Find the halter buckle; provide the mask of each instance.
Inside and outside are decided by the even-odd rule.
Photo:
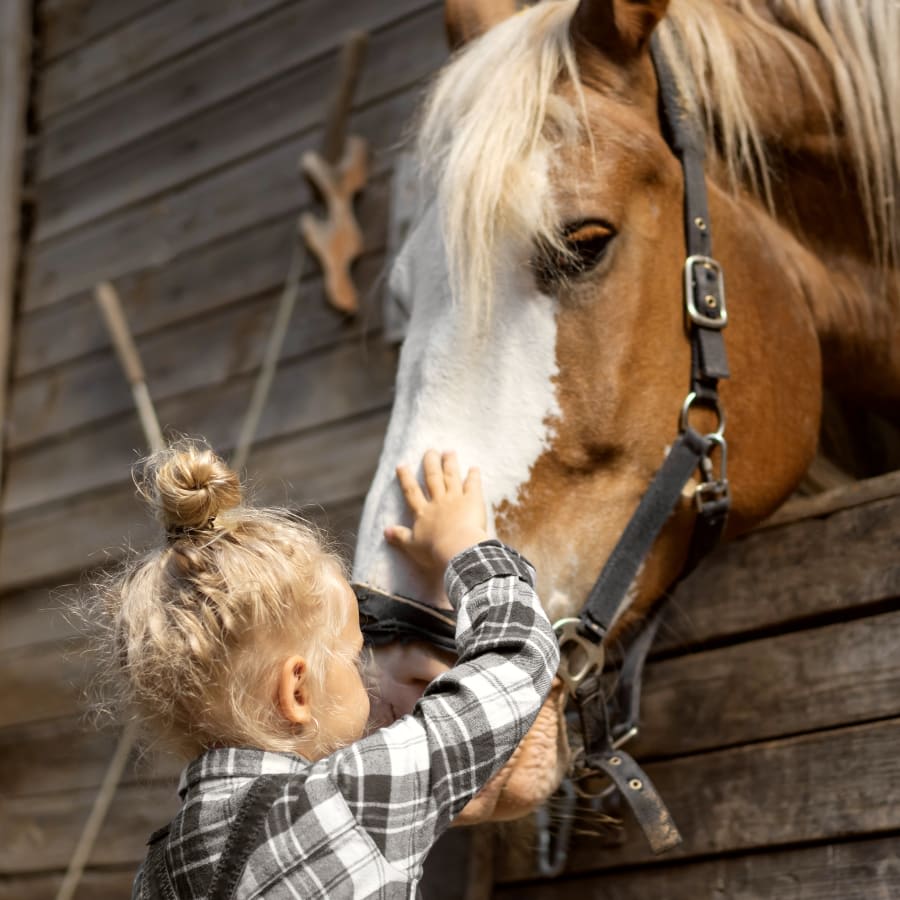
[[[557,673],[564,684],[569,694],[574,697],[579,686],[590,673],[598,669],[602,669],[605,653],[602,642],[605,632],[598,626],[579,618],[572,617],[559,620],[553,626],[560,647],[561,657]],[[580,657],[574,670],[576,663],[573,657],[577,653]],[[563,652],[568,646],[568,652]]]
[[[727,313],[725,301],[724,279],[721,264],[713,258],[705,255],[692,255],[686,258],[684,269],[684,291],[687,317],[696,325],[720,331],[727,323]],[[711,275],[705,276],[704,281],[714,278],[711,284],[701,284],[696,271],[698,266]],[[698,298],[703,301],[709,298],[707,306],[717,314],[710,315],[698,306]]]

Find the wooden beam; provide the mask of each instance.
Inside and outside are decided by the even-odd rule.
[[[31,30],[31,4],[26,0],[5,0],[0,6],[0,423],[6,422],[7,384],[10,368],[14,304],[15,276],[19,247],[20,208],[26,116]],[[5,435],[0,435],[0,485],[2,481]]]

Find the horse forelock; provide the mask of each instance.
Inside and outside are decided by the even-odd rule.
[[[500,241],[532,242],[566,253],[552,187],[554,150],[560,144],[592,137],[570,27],[577,0],[547,0],[524,10],[469,44],[443,71],[427,97],[420,124],[418,144],[422,167],[436,192],[442,215],[452,292],[476,307],[489,305],[494,286],[494,266]],[[805,89],[835,131],[848,141],[873,249],[882,264],[898,259],[897,196],[900,174],[900,4],[879,0],[856,3],[816,4],[798,0],[769,0],[766,15],[750,0],[713,4],[705,0],[672,0],[669,13],[660,26],[660,39],[686,103],[696,109],[708,135],[709,151],[722,163],[728,190],[751,189],[774,211],[766,144],[739,56],[749,51],[764,68],[776,44],[790,59]],[[829,111],[820,74],[797,49],[797,36],[817,50],[834,82],[838,109]],[[558,91],[563,81],[573,86],[574,104],[565,100]]]

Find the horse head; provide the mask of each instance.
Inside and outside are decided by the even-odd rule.
[[[576,613],[675,438],[690,381],[691,349],[686,336],[683,276],[685,261],[684,182],[660,121],[659,90],[648,47],[654,31],[676,72],[684,99],[707,129],[710,156],[706,179],[715,256],[725,272],[729,314],[726,337],[731,376],[720,388],[727,429],[731,508],[725,536],[733,537],[770,514],[795,488],[815,452],[822,395],[822,349],[835,350],[834,309],[877,269],[872,242],[857,238],[876,218],[859,192],[841,199],[839,223],[826,229],[816,215],[840,202],[833,196],[816,203],[808,180],[791,195],[794,166],[821,164],[824,180],[845,164],[852,173],[855,146],[844,147],[832,128],[842,99],[831,70],[811,45],[740,3],[714,10],[693,0],[586,0],[537,3],[513,16],[514,2],[447,2],[450,39],[462,46],[431,90],[420,125],[420,156],[434,196],[396,261],[390,284],[411,310],[383,453],[365,505],[354,567],[354,580],[440,607],[446,605],[440,585],[426,583],[382,538],[383,526],[408,520],[393,474],[398,464],[418,465],[426,448],[456,449],[462,465],[481,467],[493,532],[527,556],[537,568],[539,593],[553,621]],[[557,688],[513,760],[464,811],[461,821],[519,817],[541,803],[555,788],[567,764],[563,690]],[[613,632],[644,613],[683,570],[696,514],[689,484],[618,609]],[[409,712],[424,686],[453,660],[448,654],[414,641],[377,650],[383,717]],[[711,432],[721,424],[711,409],[690,412],[696,429]],[[823,262],[828,246],[842,246],[843,275]],[[891,366],[895,396],[900,395],[895,344]],[[750,65],[767,51],[770,68]],[[771,91],[770,79],[780,78],[781,97]],[[772,163],[772,149],[786,150]]]

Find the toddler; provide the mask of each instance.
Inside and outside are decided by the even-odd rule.
[[[424,458],[425,492],[407,468],[398,469],[398,480],[413,516],[411,528],[388,528],[386,538],[423,568],[444,571],[446,592],[458,612],[458,664],[431,682],[412,714],[365,737],[369,700],[363,676],[364,651],[355,598],[339,559],[309,526],[280,511],[243,506],[238,477],[204,445],[186,444],[150,457],[139,485],[166,529],[166,544],[129,565],[101,594],[126,698],[139,717],[190,762],[180,778],[181,810],[170,825],[153,835],[132,892],[136,900],[192,898],[407,898],[415,896],[425,857],[439,835],[510,756],[538,713],[558,664],[557,641],[533,590],[533,570],[519,555],[486,536],[484,502],[476,469],[463,481],[454,455],[429,452]]]

